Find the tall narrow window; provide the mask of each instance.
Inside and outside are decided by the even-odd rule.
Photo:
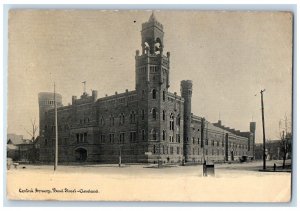
[[[165,120],[165,110],[163,110],[162,114],[162,118],[164,122]]]
[[[105,124],[103,116],[102,116],[100,120],[101,125],[104,125]]]
[[[112,114],[110,117],[110,125],[113,126],[114,124],[114,118]]]
[[[87,133],[84,133],[84,142],[87,142]]]
[[[151,132],[152,138],[152,140],[156,140],[157,139],[156,134],[156,132],[153,128]]]
[[[163,129],[162,138],[164,141],[166,136],[166,131],[164,130]]]
[[[142,130],[142,140],[145,140],[145,130]]]
[[[170,130],[174,130],[174,116],[172,112],[170,115],[170,123],[169,121],[170,125],[169,126]]]
[[[135,115],[134,111],[131,111],[130,116],[130,123],[135,123]]]
[[[178,115],[176,121],[177,125],[180,126],[180,119],[181,121],[180,115]]]
[[[152,92],[152,99],[156,99],[156,89],[153,89]]]
[[[155,121],[156,119],[156,109],[154,107],[152,110],[152,116]]]
[[[163,101],[165,101],[165,91],[163,91]]]
[[[142,116],[141,114],[142,117],[142,120],[146,119],[145,118],[145,110],[143,108],[141,112]]]

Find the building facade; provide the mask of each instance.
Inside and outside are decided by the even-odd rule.
[[[85,92],[78,98],[73,96],[71,105],[65,106],[61,105],[61,94],[58,98],[58,156],[59,162],[76,162],[81,161],[105,163],[117,163],[121,154],[122,162],[143,163],[154,163],[161,159],[164,163],[191,162],[203,162],[204,160],[219,161],[235,160],[242,156],[253,157],[253,152],[255,129],[255,123],[251,123],[249,132],[241,132],[225,127],[219,122],[214,124],[207,121],[202,117],[195,116],[192,112],[192,81],[186,80],[181,82],[181,94],[169,92],[170,82],[169,78],[170,70],[170,52],[164,53],[164,34],[163,25],[156,20],[153,13],[148,21],[142,24],[141,36],[142,40],[142,51],[137,50],[135,57],[135,73],[136,81],[135,90],[122,93],[116,93],[112,96],[107,96],[98,99],[96,90],[92,91],[91,95]],[[54,158],[55,135],[54,112],[52,101],[54,97],[44,93],[40,95],[42,99],[40,101],[40,132],[41,136],[40,149],[40,162],[53,162]]]

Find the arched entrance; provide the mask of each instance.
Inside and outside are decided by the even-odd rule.
[[[87,160],[87,150],[83,148],[77,148],[75,151],[75,157],[76,161],[83,162]]]

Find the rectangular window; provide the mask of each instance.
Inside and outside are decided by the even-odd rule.
[[[125,134],[123,131],[121,134],[120,132],[119,143],[123,143],[124,145],[125,139]]]
[[[84,133],[84,142],[87,142],[87,133]]]
[[[173,154],[173,147],[170,147],[170,154]]]
[[[136,140],[136,132],[130,132],[130,142],[135,142]]]
[[[142,140],[145,140],[145,130],[142,130]]]
[[[180,149],[181,148],[177,147],[177,154],[180,154]]]
[[[109,139],[110,143],[114,143],[114,134],[109,134]]]
[[[145,110],[143,108],[142,113],[142,120],[146,119],[145,118]]]

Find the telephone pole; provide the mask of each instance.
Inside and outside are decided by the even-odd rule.
[[[266,143],[265,138],[265,129],[264,114],[264,107],[263,96],[263,92],[266,91],[265,89],[260,91],[261,97],[261,105],[262,115],[262,119],[263,135],[263,170],[266,170],[266,155],[265,153],[266,151],[265,146],[266,148],[265,143],[266,145],[265,141]]]
[[[55,83],[54,84],[54,97],[55,113],[55,155],[54,168],[54,172],[57,168],[58,160],[58,131],[57,116],[57,107],[56,98]]]

